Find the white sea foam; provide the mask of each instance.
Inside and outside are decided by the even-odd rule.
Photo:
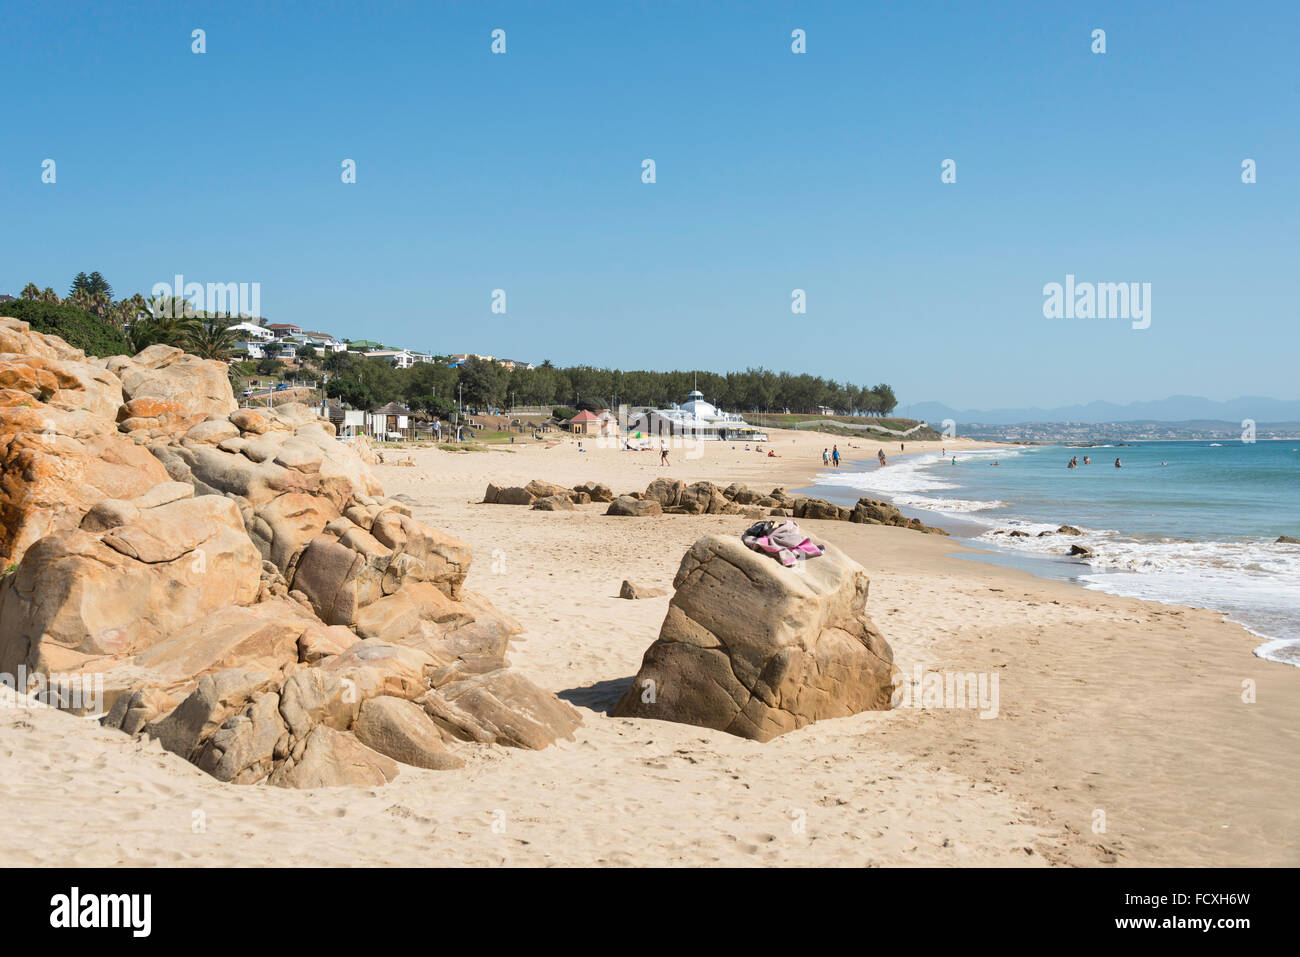
[[[961,514],[1005,507],[1005,502],[931,497],[918,493],[942,491],[959,487],[955,482],[945,480],[942,468],[935,468],[940,462],[951,462],[951,457],[931,452],[902,457],[885,466],[857,472],[822,472],[815,477],[818,484],[843,487],[885,495],[896,505],[953,514]],[[998,460],[1019,455],[1021,451],[1014,449],[995,449],[956,453],[959,462],[971,460]]]
[[[1080,559],[1078,581],[1086,587],[1129,597],[1217,609],[1267,641],[1254,651],[1256,655],[1300,667],[1300,546],[1274,543],[1270,540],[1194,541],[1165,538],[1136,539],[1116,530],[1083,528],[1080,537],[1056,533],[1060,524],[978,515],[983,511],[1014,506],[1006,502],[945,498],[932,494],[959,488],[958,476],[949,476],[944,466],[952,457],[926,453],[899,458],[885,467],[856,472],[823,472],[817,476],[818,483],[884,495],[897,505],[943,513],[967,515],[969,521],[989,527],[975,541],[1017,553],[1037,555],[1059,561],[1076,542],[1093,550],[1086,563]],[[958,462],[1008,460],[1026,451],[1026,447],[957,452]],[[1008,536],[1010,530],[1023,531],[1025,536]]]
[[[1186,604],[1217,609],[1253,633],[1271,640],[1254,651],[1258,656],[1300,667],[1300,623],[1295,614],[1300,595],[1300,546],[1277,544],[1267,540],[1201,541],[1129,538],[1116,531],[1084,529],[1081,536],[1055,534],[1039,537],[1039,532],[1054,530],[1049,524],[1007,520],[1000,527],[1028,532],[1030,537],[1013,537],[990,530],[976,539],[1009,550],[1059,558],[1067,554],[1072,543],[1091,547],[1093,554],[1078,564],[1087,570],[1077,578],[1086,587],[1120,595],[1175,604]]]

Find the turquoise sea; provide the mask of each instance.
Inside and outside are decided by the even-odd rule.
[[[1256,654],[1300,667],[1300,545],[1276,543],[1280,535],[1300,539],[1300,440],[1252,442],[1159,442],[1097,447],[1017,446],[952,455],[924,454],[892,459],[884,469],[871,462],[854,463],[816,477],[823,490],[844,502],[866,494],[888,499],[913,514],[932,513],[927,518],[1020,566],[1112,593],[1219,610],[1265,640]],[[1088,562],[1062,557],[1070,541],[1094,548],[1095,555]],[[1064,523],[1083,529],[1082,537],[1036,536]],[[1028,531],[1029,537],[1009,537],[996,530]],[[1079,456],[1078,468],[1066,468],[1071,456]]]

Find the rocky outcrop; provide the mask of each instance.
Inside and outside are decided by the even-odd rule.
[[[698,540],[684,557],[674,580],[675,592],[657,640],[648,649],[632,686],[612,711],[614,716],[658,719],[698,725],[762,741],[821,719],[850,715],[865,710],[887,710],[891,706],[893,659],[890,647],[865,614],[869,580],[863,568],[831,545],[822,557],[800,564],[797,572],[751,550],[733,537],[709,536]]]
[[[688,485],[680,479],[662,477],[653,480],[643,492],[634,491],[615,497],[607,487],[592,482],[571,490],[535,479],[525,487],[507,488],[489,485],[484,496],[484,503],[503,504],[527,504],[538,510],[568,510],[563,500],[566,496],[571,503],[610,502],[606,515],[639,517],[662,514],[702,515],[707,514],[737,515],[752,519],[774,516],[791,516],[797,519],[847,521],[860,524],[887,525],[947,536],[945,531],[904,515],[891,504],[863,497],[851,508],[837,505],[821,498],[790,495],[780,486],[765,493],[734,483],[725,489],[704,480]]]
[[[0,319],[0,538],[9,571],[0,578],[0,672],[102,673],[106,692],[104,725],[148,736],[223,782],[301,787],[382,785],[406,766],[451,770],[465,763],[452,749],[480,742],[539,748],[573,734],[578,712],[509,668],[506,654],[520,624],[462,587],[472,555],[467,545],[414,519],[409,505],[387,498],[354,444],[337,442],[331,425],[300,404],[236,410],[224,367],[160,345],[131,358],[92,359],[11,319]],[[590,499],[590,492],[561,490],[563,506]]]

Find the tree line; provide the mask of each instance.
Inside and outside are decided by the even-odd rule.
[[[621,370],[584,366],[558,367],[547,361],[534,368],[517,367],[512,370],[496,362],[472,357],[454,368],[442,357],[399,370],[386,361],[347,353],[333,353],[323,361],[329,375],[327,394],[357,407],[371,408],[397,400],[416,410],[444,416],[462,402],[474,408],[563,407],[578,409],[612,408],[619,404],[662,408],[683,400],[697,387],[713,405],[729,410],[804,413],[817,413],[822,407],[849,414],[883,416],[891,414],[898,403],[892,387],[883,383],[870,387],[837,382],[817,376],[773,371],[762,368],[733,372]]]
[[[884,382],[871,387],[809,375],[754,368],[732,372],[623,370],[583,366],[557,367],[548,360],[535,368],[509,367],[474,357],[454,367],[447,356],[399,370],[388,361],[347,352],[331,353],[319,361],[309,345],[297,350],[303,362],[324,369],[328,395],[359,408],[373,408],[396,400],[427,413],[445,415],[463,403],[475,408],[554,407],[597,409],[623,405],[662,408],[683,400],[697,387],[712,404],[731,411],[812,413],[828,408],[840,413],[879,416],[890,415],[898,404],[893,389]],[[205,358],[223,360],[238,359],[233,346],[241,337],[227,327],[242,319],[265,324],[265,318],[202,313],[186,300],[135,295],[115,301],[112,287],[98,271],[77,273],[66,297],[28,282],[21,294],[36,327],[41,330],[87,338],[87,343],[67,341],[90,352],[120,342],[120,351],[137,352],[157,342],[172,345]],[[266,359],[253,368],[264,376],[283,369],[277,360]],[[86,332],[83,316],[102,328]]]

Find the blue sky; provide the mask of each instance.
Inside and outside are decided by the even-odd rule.
[[[1300,302],[1295,295],[1300,229],[1300,92],[1294,47],[1300,15],[1294,3],[1061,4],[1037,3],[495,3],[325,4],[137,4],[128,10],[50,3],[4,7],[5,148],[0,151],[0,291],[16,294],[28,280],[65,292],[76,271],[100,269],[122,296],[171,279],[261,283],[262,311],[273,320],[440,352],[472,351],[561,364],[724,370],[754,365],[894,386],[902,403],[934,400],[965,408],[1155,399],[1174,394],[1300,398]],[[1070,273],[1082,280],[1152,283],[1152,327],[1134,331],[1125,320],[1044,319],[1042,286]],[[807,314],[791,314],[792,289],[807,290]],[[507,54],[490,53],[492,29],[506,30]],[[807,31],[807,54],[790,52],[792,29]],[[1258,183],[1241,183],[1242,159],[1257,161]],[[207,30],[207,53],[191,54],[193,29]],[[340,183],[343,159],[357,161],[357,183]],[[1090,52],[1092,29],[1106,30],[1106,54]],[[41,183],[43,159],[57,161],[57,184]],[[495,288],[507,291],[507,314],[489,311]],[[657,183],[641,183],[642,159],[656,160]],[[957,183],[940,183],[940,164],[956,160]]]

